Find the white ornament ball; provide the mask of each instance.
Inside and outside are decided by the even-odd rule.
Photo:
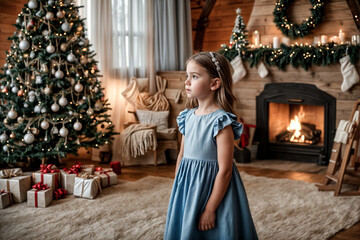
[[[25,107],[23,108],[28,108],[29,105],[26,103],[25,102],[23,106]]]
[[[3,151],[7,152],[9,150],[7,145],[4,145],[3,147]]]
[[[81,46],[83,46],[85,43],[82,41],[80,41],[79,44]]]
[[[49,0],[48,3],[48,5],[52,5],[54,2],[54,0]]]
[[[40,75],[37,75],[36,78],[35,83],[38,84],[42,84],[42,79]]]
[[[81,92],[83,89],[83,85],[79,83],[77,83],[74,87],[75,91],[77,92]]]
[[[38,4],[36,0],[30,0],[28,3],[28,7],[31,9],[36,9],[38,6]]]
[[[76,56],[71,52],[67,57],[67,61],[72,62],[74,62],[76,60]]]
[[[51,44],[46,47],[46,51],[49,53],[54,53],[55,51],[55,47]]]
[[[34,51],[31,51],[30,56],[31,59],[34,59],[36,55]]]
[[[24,51],[28,50],[30,47],[30,43],[26,40],[22,40],[19,44],[20,49]]]
[[[96,94],[99,90],[99,88],[97,87],[96,88],[95,86],[94,91]]]
[[[63,126],[59,131],[60,136],[65,137],[67,136],[69,131],[68,130],[68,129]]]
[[[85,100],[88,98],[85,96],[83,96],[82,99]]]
[[[64,52],[68,51],[67,50],[67,44],[63,43],[60,45],[60,50]]]
[[[44,107],[41,109],[41,113],[46,113],[47,111],[48,110]]]
[[[47,12],[45,16],[46,20],[52,20],[54,18],[54,14],[51,12]]]
[[[1,142],[5,142],[8,138],[7,134],[4,132],[4,133],[0,135],[0,140]]]
[[[36,94],[35,91],[30,91],[28,94],[29,97],[35,97]]]
[[[103,107],[101,102],[96,102],[94,108],[96,111],[100,111],[102,108]]]
[[[80,62],[82,65],[86,65],[87,63],[88,62],[86,57],[81,57]]]
[[[16,24],[19,24],[20,23],[20,19],[16,19]]]
[[[76,121],[73,126],[73,129],[77,131],[80,131],[82,128],[82,124],[78,121]]]
[[[57,103],[55,103],[51,105],[51,109],[54,113],[55,112],[59,111],[60,107]]]
[[[60,70],[57,70],[55,73],[55,77],[58,79],[62,79],[64,77],[64,73]]]
[[[24,135],[24,139],[25,143],[30,144],[34,142],[35,138],[35,136],[31,133],[28,131],[27,134]]]
[[[6,61],[4,64],[4,68],[7,68],[8,67],[8,63]]]
[[[47,87],[45,87],[44,92],[44,94],[48,95],[51,94],[51,87],[50,89],[47,85]]]
[[[50,126],[48,121],[44,120],[40,123],[40,127],[44,130],[47,130],[49,127]]]
[[[41,106],[37,105],[36,105],[34,109],[35,114],[36,113],[40,113],[41,111]]]
[[[94,110],[91,108],[90,108],[85,112],[90,116],[94,114]]]
[[[65,16],[65,12],[60,10],[56,13],[56,16],[59,18],[63,18]]]
[[[63,107],[67,105],[68,101],[63,95],[59,100],[59,105]]]
[[[17,118],[18,115],[16,111],[12,109],[12,110],[9,111],[7,115],[9,117],[7,118],[13,119]]]
[[[29,97],[29,102],[31,102],[31,103],[35,101],[35,97]]]
[[[64,22],[61,26],[61,29],[65,32],[69,32],[71,30],[71,26],[68,22]]]
[[[10,75],[11,73],[10,69],[7,69],[6,71],[6,75]]]
[[[17,118],[17,122],[21,124],[24,122],[24,118],[20,116]]]
[[[11,91],[15,94],[20,90],[17,88],[19,87],[15,86],[11,88],[13,89]]]

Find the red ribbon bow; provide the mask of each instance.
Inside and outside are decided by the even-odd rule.
[[[56,169],[51,168],[55,165],[51,164],[44,164],[46,165],[41,164],[40,167],[41,169],[39,170],[43,173],[51,173],[60,172],[58,171],[60,170]]]
[[[109,177],[108,172],[113,172],[110,170],[106,170],[108,171],[103,171],[99,173],[101,174],[105,174],[107,177],[108,182],[108,186],[110,186],[110,175]]]
[[[70,168],[71,169],[65,168],[62,169],[70,174],[79,174],[77,173],[81,172],[82,164],[83,163],[77,162]]]
[[[102,171],[102,167],[97,167],[96,166],[95,171]]]
[[[47,185],[48,184],[44,184],[41,182],[38,183],[32,186],[33,189],[40,190],[45,190],[49,188]]]
[[[5,190],[1,190],[0,193],[0,194],[7,193]]]
[[[53,193],[53,199],[57,200],[65,197],[67,193],[67,190],[59,188],[60,189],[56,189]]]

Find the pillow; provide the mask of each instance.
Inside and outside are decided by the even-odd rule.
[[[136,110],[136,113],[140,123],[143,124],[151,124],[159,126],[156,128],[159,130],[163,130],[168,128],[168,121],[169,111],[156,111],[140,110]]]
[[[156,132],[156,135],[158,139],[169,140],[173,140],[177,138],[177,129],[175,128],[167,128],[169,129],[159,130]]]

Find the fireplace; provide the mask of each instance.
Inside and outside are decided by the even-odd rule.
[[[257,159],[278,159],[317,163],[319,165],[327,165],[331,154],[332,140],[335,133],[336,111],[336,99],[327,93],[310,84],[286,83],[272,83],[265,85],[264,91],[256,98],[256,110],[257,134],[259,141],[259,145],[257,155]]]

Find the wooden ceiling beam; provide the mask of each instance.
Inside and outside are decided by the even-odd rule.
[[[359,30],[360,33],[360,4],[359,0],[347,0],[347,4],[348,4],[350,10],[351,10],[353,17],[354,20],[358,30]]]
[[[202,47],[204,38],[205,31],[209,21],[208,18],[216,2],[216,0],[207,0],[203,7],[200,17],[197,23],[195,38],[194,43],[194,52],[195,50],[197,52],[202,51]]]

